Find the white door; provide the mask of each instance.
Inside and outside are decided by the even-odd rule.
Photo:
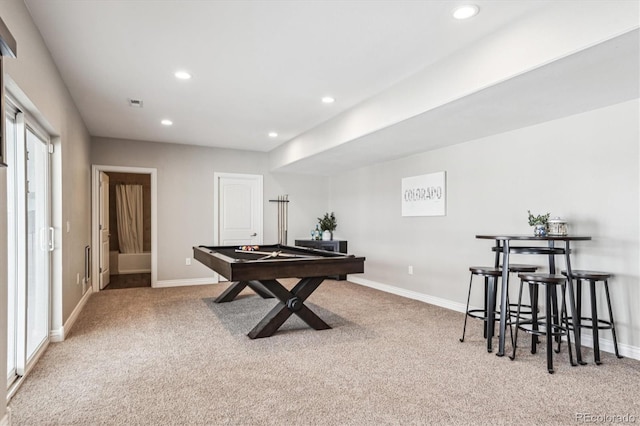
[[[54,248],[53,228],[49,226],[50,209],[49,190],[49,149],[48,142],[31,129],[27,128],[26,138],[27,156],[27,260],[27,291],[26,295],[27,311],[27,338],[26,345],[27,363],[31,362],[40,348],[48,342],[49,330],[50,253]]]
[[[104,289],[109,284],[110,280],[109,251],[109,239],[110,235],[109,228],[109,177],[105,172],[100,172],[99,183],[99,219],[100,241],[100,251],[99,256],[100,262],[99,269],[100,273],[99,277],[100,289]]]
[[[45,349],[49,341],[50,291],[50,254],[55,248],[54,229],[50,227],[49,164],[49,137],[12,105],[7,111],[6,122],[7,186],[7,240],[8,244],[7,329],[7,386],[26,374]]]
[[[258,245],[263,243],[263,177],[258,175],[215,173],[217,193],[218,239],[218,245]]]

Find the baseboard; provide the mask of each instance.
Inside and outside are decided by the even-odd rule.
[[[455,302],[449,300],[428,295],[409,290],[404,289],[386,284],[380,283],[355,276],[349,275],[347,279],[351,282],[385,292],[431,304],[459,312],[465,312],[466,305]]]
[[[70,331],[93,291],[92,287],[90,285],[87,290],[65,323],[59,329],[50,331],[50,342],[60,342],[64,341],[66,335]]]
[[[132,274],[147,273],[151,273],[151,269],[147,268],[142,268],[140,269],[124,269],[126,270],[119,269],[117,274],[113,274],[116,275],[123,275]]]
[[[0,426],[9,426],[11,423],[11,412],[10,407],[6,407],[6,412],[4,416],[0,420]]]
[[[167,280],[159,280],[155,282],[152,286],[154,288],[177,287],[182,286],[207,285],[214,284],[218,282],[215,277],[208,277],[206,278],[187,279]]]
[[[362,278],[358,276],[348,275],[348,281],[388,293],[424,302],[458,312],[465,312],[466,305],[448,300],[389,285]],[[622,343],[618,343],[619,354],[625,357],[640,360],[640,348]],[[613,341],[601,338],[599,340],[600,350],[604,352],[615,353]],[[581,336],[581,346],[593,348],[593,339],[587,330]]]
[[[640,360],[640,348],[618,342],[618,350],[619,354],[625,357],[631,358],[635,359]],[[599,343],[600,351],[609,353],[613,354],[615,351],[613,340],[611,340],[600,338]],[[581,346],[586,347],[593,348],[593,339],[589,331],[583,331],[580,338],[581,340]]]

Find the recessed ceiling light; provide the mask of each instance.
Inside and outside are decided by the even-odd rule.
[[[322,98],[322,102],[326,104],[330,104],[335,102],[335,98],[334,98],[330,96],[326,96]]]
[[[278,133],[276,132],[269,132],[268,135],[270,138],[276,138],[278,135]]]
[[[174,74],[176,78],[183,80],[187,80],[191,78],[191,74],[185,71],[178,71]]]
[[[163,119],[161,122],[161,124],[166,126],[170,126],[174,123],[172,121],[167,119]]]
[[[475,5],[463,5],[453,10],[452,14],[455,19],[464,20],[473,17],[479,13],[479,7]]]

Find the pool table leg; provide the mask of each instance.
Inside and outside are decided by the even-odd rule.
[[[213,301],[216,303],[220,303],[229,302],[235,299],[240,292],[246,287],[249,286],[252,290],[265,299],[274,297],[260,282],[254,281],[239,281],[233,283],[219,296]]]
[[[330,329],[331,327],[327,324],[305,305],[304,302],[319,286],[324,281],[324,277],[302,278],[291,291],[288,290],[276,280],[264,280],[259,282],[281,301],[247,334],[252,339],[272,336],[292,314],[295,314],[310,326],[317,330]]]

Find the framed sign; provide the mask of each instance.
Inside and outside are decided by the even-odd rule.
[[[446,172],[443,171],[424,175],[402,178],[402,216],[446,216]]]

